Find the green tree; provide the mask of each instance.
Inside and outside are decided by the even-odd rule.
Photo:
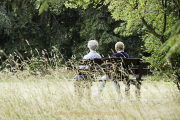
[[[94,6],[94,7],[98,7],[98,5],[108,5],[109,11],[111,12],[112,16],[115,20],[122,20],[127,22],[126,29],[126,35],[129,31],[129,34],[131,34],[133,29],[137,28],[137,26],[142,25],[147,31],[147,32],[143,39],[145,43],[145,48],[147,52],[151,53],[151,57],[149,59],[152,64],[152,65],[155,69],[159,69],[164,71],[163,72],[168,74],[169,73],[175,75],[177,82],[177,86],[179,81],[180,84],[179,62],[176,61],[178,61],[180,56],[179,54],[179,50],[173,49],[180,44],[177,40],[179,39],[179,31],[174,33],[172,32],[166,32],[167,30],[174,31],[172,30],[180,18],[180,1],[178,0],[123,0],[69,0],[69,1],[65,3],[72,7],[83,6],[84,9],[87,9],[89,4],[90,6],[93,2]],[[163,52],[160,52],[162,48],[163,45],[164,47]],[[168,59],[164,59],[166,56],[166,54]]]
[[[61,43],[62,47],[65,40],[66,40],[69,29],[67,27],[66,29],[67,22],[66,22],[68,18],[64,19],[66,15],[65,12],[65,8],[67,10],[64,5],[65,4],[58,3],[58,7],[54,5],[55,6],[51,7],[50,3],[47,11],[45,11],[40,14],[39,13],[41,6],[43,6],[43,2],[42,2],[38,0],[32,0],[28,1],[24,0],[13,1],[9,0],[5,0],[0,2],[1,7],[0,12],[0,22],[1,20],[0,27],[0,47],[5,53],[10,54],[14,53],[17,49],[24,57],[31,57],[31,56],[30,52],[29,54],[30,48],[28,45],[25,41],[26,40],[28,41],[32,49],[35,50],[35,47],[41,54],[41,50],[47,49],[45,50],[51,51],[52,47],[52,46],[59,45],[58,48],[61,48],[60,45]],[[35,51],[34,50],[34,54],[38,55],[39,54]],[[74,13],[72,12],[71,16]],[[70,51],[72,50],[68,50],[66,51]],[[61,16],[60,18],[58,17]]]
[[[111,12],[114,19],[127,21],[127,29],[129,29],[133,28],[138,25],[141,24],[147,29],[147,34],[144,38],[145,42],[146,51],[152,54],[150,58],[149,59],[152,64],[153,68],[163,70],[164,73],[168,75],[175,75],[175,77],[177,81],[178,89],[179,87],[178,81],[179,83],[180,81],[180,75],[179,68],[180,70],[180,65],[179,61],[180,57],[178,50],[179,49],[174,49],[176,45],[179,45],[179,42],[177,42],[179,31],[176,32],[173,30],[174,26],[178,25],[177,23],[180,18],[180,1],[178,0],[170,1],[172,0],[126,0],[122,1],[112,0],[113,1],[106,0],[106,4],[109,4],[109,9]],[[162,48],[161,45],[164,45],[164,51],[160,52]],[[164,59],[167,55],[169,59]],[[176,40],[172,40],[175,36]],[[169,49],[169,54],[166,53]],[[173,52],[170,51],[174,48]],[[168,29],[170,32],[166,32]],[[171,35],[167,34],[171,33]],[[168,45],[168,49],[167,48]]]
[[[131,57],[137,57],[142,52],[140,46],[142,46],[144,42],[142,41],[140,37],[143,33],[136,33],[125,35],[121,34],[116,31],[124,31],[124,29],[127,29],[123,26],[124,21],[120,20],[115,21],[117,20],[112,19],[111,14],[108,10],[108,5],[104,5],[99,2],[99,3],[92,1],[87,7],[86,5],[86,9],[81,9],[75,4],[73,2],[65,3],[65,5],[72,8],[75,7],[76,9],[80,9],[80,16],[78,26],[80,26],[80,37],[82,40],[82,42],[76,41],[74,42],[73,53],[80,53],[82,58],[83,53],[84,55],[87,50],[88,52],[86,43],[87,45],[88,40],[93,39],[94,39],[98,40],[99,44],[98,52],[104,56],[107,57],[107,56],[112,54],[112,49],[114,52],[114,46],[117,41],[122,41],[125,43],[126,47],[125,46],[125,51],[128,52]],[[120,29],[119,24],[123,24]],[[118,26],[119,30],[115,30]],[[133,41],[136,40],[136,42]],[[137,48],[139,49],[134,49]]]

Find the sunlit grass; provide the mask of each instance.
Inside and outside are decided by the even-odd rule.
[[[131,119],[144,120],[172,120],[170,119],[178,120],[180,117],[180,94],[178,90],[175,85],[171,82],[165,82],[162,80],[158,82],[155,81],[151,82],[151,77],[147,77],[147,80],[143,82],[141,90],[142,96],[139,102],[135,98],[134,92],[135,88],[132,84],[131,89],[131,96],[130,100],[123,99],[122,101],[118,100],[115,88],[112,82],[108,82],[102,94],[101,98],[94,98],[90,101],[86,99],[78,100],[74,95],[74,91],[73,82],[68,82],[67,79],[71,79],[75,74],[73,72],[60,69],[55,71],[49,69],[49,74],[42,76],[36,75],[38,76],[30,75],[27,71],[22,72],[12,73],[0,73],[0,92],[1,90],[0,99],[0,119],[48,119],[61,119],[65,120],[74,119],[80,120],[78,119],[92,119],[101,120],[108,119],[127,120]],[[99,83],[95,82],[91,88],[92,92],[97,92]],[[124,86],[122,82],[121,85],[122,96],[124,97]]]

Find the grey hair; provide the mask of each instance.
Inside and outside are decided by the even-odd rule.
[[[123,42],[117,42],[115,45],[115,50],[117,51],[121,51],[119,50],[124,51],[124,46]]]
[[[95,40],[90,40],[88,43],[88,48],[92,50],[96,50],[96,49],[98,46],[98,42]]]

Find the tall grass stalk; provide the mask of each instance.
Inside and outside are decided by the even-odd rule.
[[[180,117],[180,95],[178,90],[172,82],[155,81],[151,81],[151,77],[147,77],[147,80],[143,82],[142,89],[142,97],[139,102],[135,98],[135,87],[131,85],[131,96],[129,100],[124,99],[120,101],[117,97],[117,94],[112,82],[107,83],[105,88],[100,98],[92,98],[91,101],[86,99],[78,100],[74,95],[74,91],[73,82],[69,82],[66,80],[73,77],[75,73],[61,69],[57,69],[55,70],[49,70],[51,74],[48,74],[44,76],[36,75],[37,76],[31,75],[27,71],[12,73],[4,73],[0,72],[0,92],[1,90],[0,99],[0,119],[42,119],[46,120],[53,119],[60,119],[67,120],[71,119],[76,120],[83,119],[81,120],[91,119],[102,120],[106,119],[125,120],[133,119],[144,120],[178,120]],[[97,92],[99,82],[95,82],[91,88],[92,92]],[[122,96],[124,97],[124,86],[122,82],[121,85]]]

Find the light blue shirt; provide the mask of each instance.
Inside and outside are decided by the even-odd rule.
[[[97,58],[101,58],[101,56],[95,51],[90,51],[88,54],[83,57],[83,59],[90,59],[91,60]],[[80,75],[76,75],[73,79],[77,80],[80,79],[85,79],[83,77],[85,76]],[[83,66],[85,65],[80,65],[79,68],[82,69],[88,69],[89,67],[89,65]]]
[[[101,56],[95,51],[90,51],[88,54],[83,57],[83,59],[91,59],[91,60],[95,58],[101,58]]]
[[[90,59],[91,60],[97,58],[101,58],[101,56],[95,51],[90,51],[88,54],[83,57],[83,59]],[[82,69],[88,69],[89,67],[89,65],[83,66],[85,65],[80,65],[79,68]]]

